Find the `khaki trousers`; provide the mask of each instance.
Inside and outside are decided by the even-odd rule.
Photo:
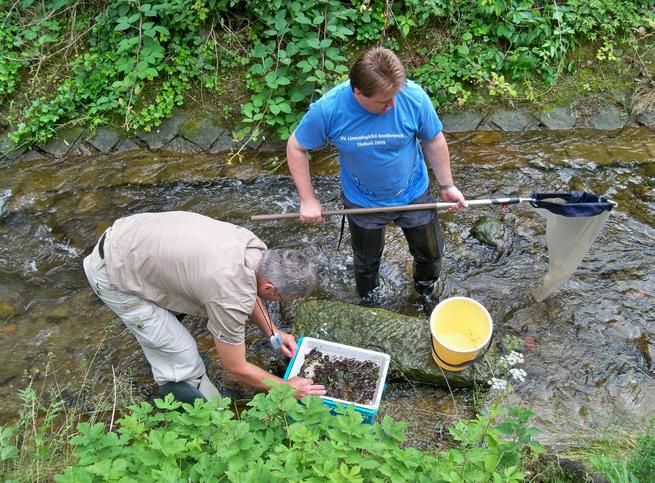
[[[220,394],[206,375],[206,369],[198,351],[196,342],[188,331],[171,312],[149,301],[122,291],[109,281],[104,261],[100,256],[97,244],[92,253],[83,260],[84,269],[89,282],[96,295],[118,316],[129,331],[134,335],[141,347],[150,365],[155,382],[160,386],[169,382],[185,382],[198,389],[207,399]]]

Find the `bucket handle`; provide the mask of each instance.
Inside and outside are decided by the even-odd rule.
[[[493,338],[493,333],[488,342],[484,347],[480,349],[479,355],[474,359],[457,364],[453,364],[443,360],[437,353],[434,344],[434,339],[431,335],[431,344],[432,352],[433,356],[446,365],[455,368],[465,367],[471,364],[478,362],[484,355],[484,354],[489,347]]]

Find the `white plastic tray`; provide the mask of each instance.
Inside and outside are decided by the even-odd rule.
[[[379,377],[374,397],[372,404],[358,404],[353,402],[325,396],[321,397],[326,400],[347,404],[353,404],[357,407],[375,411],[379,408],[390,361],[390,357],[388,354],[328,341],[308,337],[304,337],[301,341],[300,345],[290,368],[285,376],[287,378],[297,376],[305,361],[305,357],[312,349],[317,348],[324,354],[345,357],[365,361],[372,361],[380,366],[380,370]]]

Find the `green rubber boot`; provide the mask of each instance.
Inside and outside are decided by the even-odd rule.
[[[173,394],[174,398],[178,401],[192,404],[199,398],[206,402],[206,399],[200,391],[187,382],[169,382],[159,387],[159,394],[162,398],[169,394]]]

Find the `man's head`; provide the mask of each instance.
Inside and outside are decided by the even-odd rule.
[[[309,257],[300,250],[282,249],[265,250],[256,271],[258,294],[263,299],[276,301],[283,300],[289,300],[310,295],[316,284],[316,277],[314,265]]]
[[[406,80],[405,68],[399,58],[391,50],[381,47],[375,47],[366,51],[359,56],[351,68],[349,76],[352,90],[358,102],[368,111],[375,114],[383,114],[394,106],[394,100],[395,96],[405,84]]]

